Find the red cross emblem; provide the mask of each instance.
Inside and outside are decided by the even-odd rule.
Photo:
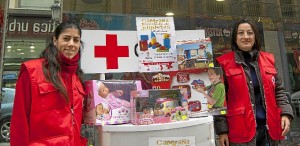
[[[95,57],[105,57],[106,59],[107,69],[118,69],[118,57],[129,57],[129,47],[127,46],[118,46],[117,43],[117,35],[113,34],[106,34],[106,46],[96,46],[94,47]]]

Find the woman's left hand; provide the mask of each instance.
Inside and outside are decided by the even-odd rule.
[[[290,130],[290,120],[288,116],[284,115],[281,117],[281,128],[283,129],[282,136],[285,136]]]

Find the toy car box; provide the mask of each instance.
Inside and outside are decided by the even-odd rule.
[[[186,108],[181,107],[181,102],[182,96],[180,93],[179,89],[161,89],[159,90],[149,90],[133,91],[131,96],[132,100],[131,101],[133,109],[132,112],[132,123],[138,125],[145,125],[157,123],[168,123],[174,121],[184,120],[188,120],[188,112]]]

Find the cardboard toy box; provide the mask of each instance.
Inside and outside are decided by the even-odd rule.
[[[162,89],[160,90],[144,90],[133,92],[132,93],[132,99],[131,101],[133,109],[132,114],[132,123],[138,125],[145,125],[157,123],[168,123],[174,121],[184,120],[188,120],[188,114],[187,109],[181,107],[181,101],[182,97],[179,90],[177,89]]]
[[[188,106],[189,112],[189,117],[195,117],[220,114],[222,115],[226,114],[225,87],[223,81],[223,73],[221,67],[207,67],[209,68],[197,69],[192,69],[183,71],[173,72],[166,72],[154,74],[153,77],[152,86],[157,89],[179,89],[184,99]],[[211,104],[206,96],[214,98],[217,101],[213,104]]]
[[[131,115],[132,113],[131,119],[131,123],[137,125],[145,125],[154,124],[154,120],[153,119],[154,117],[153,108],[152,106],[148,104],[149,96],[149,91],[147,90],[140,90],[138,91],[132,91],[131,94],[131,102],[132,108]]]
[[[85,89],[88,96],[86,102],[86,109],[84,113],[84,123],[87,124],[101,125],[110,124],[121,124],[130,122],[131,117],[130,92],[132,91],[141,90],[141,81],[123,80],[89,80],[85,82]]]

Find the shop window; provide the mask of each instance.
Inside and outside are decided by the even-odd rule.
[[[209,0],[206,1],[207,6],[207,10],[209,13],[222,14],[224,13],[225,5],[223,2],[220,2]]]
[[[19,0],[19,4],[18,8],[43,8],[50,9],[50,7],[53,3],[54,5],[54,0]]]
[[[172,6],[172,0],[151,0],[151,2],[152,8],[157,9],[170,9]]]
[[[46,45],[46,44],[45,40],[32,40],[34,39],[28,40],[23,40],[9,39],[11,40],[6,40],[5,45],[4,57],[3,62],[3,70],[6,71],[19,71],[21,63],[25,62],[25,61],[37,58],[39,58],[41,53],[44,49]]]
[[[262,4],[260,3],[258,2],[260,1],[250,1],[245,3],[248,5],[246,5],[247,9],[247,15],[254,16],[260,16],[261,12],[262,7],[261,9]]]
[[[89,4],[97,4],[102,3],[102,0],[82,0],[82,2]]]
[[[188,10],[189,8],[188,4],[189,4],[188,0],[178,0],[177,3],[178,10]]]

